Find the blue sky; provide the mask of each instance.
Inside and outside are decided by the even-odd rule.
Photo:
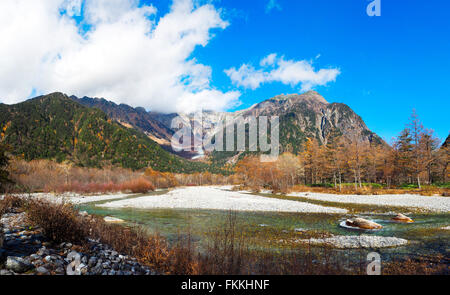
[[[0,29],[0,37],[5,45],[0,47],[0,56],[8,56],[7,60],[0,58],[0,102],[14,103],[35,95],[58,91],[79,96],[96,96],[149,109],[169,112],[190,109],[196,107],[231,110],[242,109],[279,94],[300,93],[308,89],[318,90],[329,102],[344,102],[364,119],[369,128],[389,141],[404,128],[413,109],[418,113],[425,127],[434,129],[438,137],[445,140],[450,130],[448,111],[450,107],[450,16],[450,2],[445,0],[381,0],[381,17],[369,17],[366,12],[368,0],[174,0],[142,0],[136,5],[134,0],[118,0],[110,1],[88,0],[21,1],[5,0],[0,2],[0,19],[7,21]],[[290,65],[290,76],[280,70],[282,63]],[[273,62],[261,61],[273,53]]]
[[[229,79],[221,70],[242,63],[252,62],[256,64],[262,56],[275,52],[293,59],[313,59],[320,54],[314,65],[318,67],[338,67],[341,72],[336,81],[325,86],[314,87],[330,102],[342,102],[347,104],[364,119],[369,128],[388,140],[397,135],[407,122],[411,112],[415,108],[426,128],[432,128],[441,139],[445,139],[450,130],[450,30],[450,1],[402,1],[382,0],[382,16],[370,18],[365,11],[369,2],[364,0],[340,1],[325,0],[303,1],[278,0],[281,10],[274,9],[266,14],[265,0],[249,1],[222,0],[221,4],[233,15],[230,27],[216,36],[206,48],[199,48],[194,55],[203,63],[213,65],[213,77],[216,84],[226,88],[230,87]],[[248,107],[254,103],[281,93],[296,93],[300,90],[277,82],[252,90],[245,90],[242,95],[243,107]]]

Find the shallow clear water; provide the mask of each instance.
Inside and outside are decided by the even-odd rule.
[[[300,232],[295,229],[302,229],[330,233],[336,235],[357,235],[361,234],[398,237],[411,241],[408,245],[394,248],[388,248],[377,250],[386,260],[392,257],[442,254],[449,257],[450,253],[449,243],[450,239],[450,234],[448,230],[441,230],[442,227],[450,225],[450,214],[412,214],[408,215],[416,222],[407,224],[390,222],[391,216],[384,214],[358,214],[358,216],[372,220],[383,225],[383,229],[375,232],[354,230],[340,227],[339,223],[355,214],[323,214],[248,212],[236,212],[236,217],[239,229],[246,236],[250,238],[254,247],[265,249],[287,249],[297,248],[298,245],[281,245],[280,240],[291,240],[299,237]],[[223,227],[229,216],[229,212],[217,210],[173,209],[133,209],[129,208],[119,209],[102,208],[94,205],[108,201],[79,205],[80,210],[85,210],[89,213],[104,216],[111,216],[125,220],[127,225],[139,225],[153,232],[159,232],[170,240],[189,232],[194,240],[202,243],[207,241],[211,233]],[[370,250],[336,250],[346,255],[354,256]],[[151,194],[161,194],[165,192],[156,192]],[[141,197],[141,195],[132,197]]]

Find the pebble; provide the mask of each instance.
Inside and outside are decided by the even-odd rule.
[[[51,274],[50,273],[49,270],[44,267],[41,266],[36,269],[36,270],[38,274],[47,275]]]
[[[25,259],[20,257],[8,256],[7,258],[6,265],[5,265],[7,269],[13,271],[17,273],[23,273],[33,268],[33,265],[30,263]]]

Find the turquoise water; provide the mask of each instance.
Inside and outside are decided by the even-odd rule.
[[[283,245],[280,240],[294,240],[300,237],[305,238],[297,229],[302,229],[314,234],[355,235],[363,234],[385,236],[390,236],[407,239],[411,243],[401,247],[381,249],[376,251],[388,259],[392,257],[442,254],[449,257],[450,251],[449,247],[450,235],[449,231],[440,228],[450,225],[450,214],[413,214],[409,215],[416,222],[407,224],[390,222],[391,216],[384,214],[359,214],[358,216],[372,220],[383,225],[383,229],[375,232],[364,232],[340,227],[339,223],[347,218],[355,216],[354,214],[320,214],[288,213],[248,212],[236,212],[236,219],[239,229],[250,240],[254,247],[265,249],[297,249],[299,244],[291,244]],[[158,232],[172,241],[181,235],[189,233],[193,240],[201,245],[208,240],[212,233],[223,228],[231,212],[216,210],[177,209],[133,209],[129,208],[119,209],[102,208],[94,205],[107,202],[107,201],[79,205],[80,210],[85,210],[89,213],[104,216],[111,216],[125,220],[127,225],[143,227],[151,232]],[[361,250],[341,250],[346,255],[361,255]],[[162,194],[166,192],[155,192],[147,195]],[[144,195],[137,195],[128,198],[140,197]]]

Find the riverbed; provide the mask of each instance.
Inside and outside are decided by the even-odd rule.
[[[385,259],[434,255],[440,254],[449,258],[450,252],[449,246],[450,234],[447,228],[450,224],[450,214],[446,212],[416,211],[406,207],[391,206],[387,204],[382,205],[383,210],[367,205],[334,202],[330,204],[325,202],[313,204],[302,198],[295,200],[293,196],[286,200],[288,196],[256,194],[241,192],[232,192],[229,187],[213,187],[225,193],[221,195],[214,194],[216,198],[234,196],[237,201],[233,206],[218,208],[207,203],[215,203],[211,194],[201,195],[202,189],[183,188],[170,191],[161,191],[143,195],[134,195],[114,196],[109,199],[105,196],[100,200],[78,204],[79,208],[93,214],[118,218],[125,221],[125,225],[142,227],[151,232],[158,232],[172,241],[184,235],[189,235],[195,243],[201,246],[207,244],[214,232],[220,231],[230,217],[230,210],[235,217],[239,232],[246,237],[251,247],[265,250],[284,251],[302,250],[306,246],[299,241],[309,238],[317,238],[333,236],[352,236],[365,235],[381,237],[393,237],[408,240],[407,245],[376,249],[336,249],[336,253],[355,258],[366,252],[376,250]],[[383,229],[375,232],[361,231],[343,228],[338,225],[344,220],[356,216],[366,218],[383,225]],[[398,210],[414,219],[415,223],[405,224],[392,222],[391,218]],[[284,203],[269,210],[248,210],[248,206],[255,200],[265,205],[279,202]],[[287,200],[292,208],[302,208],[303,211],[282,211]],[[197,197],[205,206],[201,208],[191,201]],[[247,210],[235,210],[242,202],[243,199]],[[179,204],[188,204],[186,209],[182,205],[174,206],[175,200],[180,200]],[[230,205],[231,197],[221,203]],[[167,198],[167,208],[163,208],[165,198]],[[315,211],[309,212],[304,208],[314,208]]]

